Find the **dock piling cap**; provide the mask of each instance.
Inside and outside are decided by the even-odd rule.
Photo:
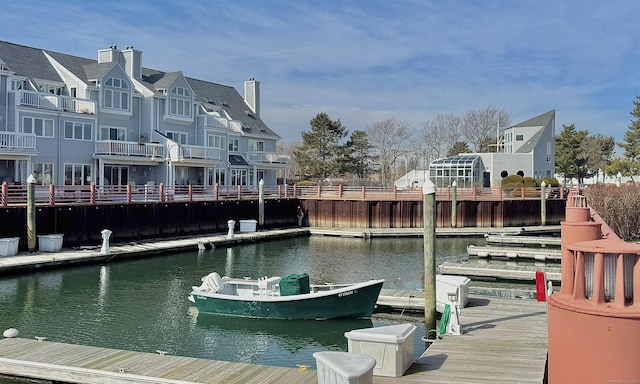
[[[13,338],[17,337],[19,333],[17,329],[13,328],[9,328],[3,332],[3,337],[8,338]]]
[[[423,188],[423,193],[424,195],[435,194],[436,192],[435,184],[430,180],[428,179],[424,181]]]

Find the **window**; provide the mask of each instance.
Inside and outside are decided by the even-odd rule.
[[[54,138],[54,119],[35,118],[29,117],[24,117],[22,126],[21,131],[23,133],[35,134],[37,136]]]
[[[186,88],[180,87],[173,87],[171,90],[169,100],[169,114],[174,116],[185,117],[190,118],[192,113],[192,104],[191,94]]]
[[[126,140],[126,128],[110,127],[101,127],[100,132],[100,140],[124,141]]]
[[[11,81],[11,90],[21,90],[26,89],[26,85],[25,80],[21,80],[13,79]]]
[[[253,185],[253,176],[254,174],[253,169],[231,169],[231,185]]]
[[[263,141],[249,140],[248,142],[249,148],[249,152],[263,152],[264,150],[264,143]]]
[[[54,173],[53,172],[53,163],[33,163],[33,174],[36,180],[36,184],[41,185],[50,185],[54,183],[53,177]]]
[[[225,148],[226,138],[225,136],[215,135],[208,135],[207,138],[207,146],[213,148],[224,150]]]
[[[524,135],[520,134],[515,136],[516,137],[516,141],[523,141],[524,139]]]
[[[186,145],[188,136],[187,133],[181,132],[166,131],[166,136],[170,139],[182,145]]]
[[[64,167],[65,185],[89,185],[91,182],[91,164],[65,164]]]
[[[217,184],[220,186],[222,186],[226,184],[225,179],[226,181],[226,170],[224,169],[211,168],[207,168],[207,185],[213,185]]]
[[[64,127],[64,139],[88,140],[92,140],[92,124],[88,123],[72,122],[66,120]]]
[[[230,138],[229,141],[229,151],[234,152],[238,152],[239,150],[239,139],[235,138]]]
[[[103,106],[106,108],[127,111],[129,110],[129,96],[130,98],[129,86],[127,82],[118,78],[109,78],[104,84],[104,94]]]

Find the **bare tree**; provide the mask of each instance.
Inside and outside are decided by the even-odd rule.
[[[472,151],[477,153],[484,152],[496,152],[497,148],[497,144],[498,130],[502,131],[502,127],[507,127],[511,125],[510,116],[506,111],[489,106],[483,109],[467,111],[463,116],[462,131],[469,146]]]
[[[373,123],[367,127],[367,133],[369,140],[377,156],[377,164],[381,174],[381,181],[384,186],[388,185],[388,182],[396,179],[396,160],[400,157],[407,154],[411,151],[411,139],[412,133],[410,129],[410,123],[404,120],[395,117],[391,117],[385,120]]]
[[[423,156],[425,169],[431,161],[446,156],[448,151],[454,144],[460,140],[461,136],[462,119],[456,115],[450,114],[438,114],[435,119],[422,123],[422,128],[420,136],[420,152]]]
[[[288,165],[289,165],[288,169],[280,170],[278,177],[283,179],[283,181],[287,181],[291,179],[296,182],[299,177],[299,166],[295,158],[294,153],[296,149],[300,146],[300,142],[289,143],[285,143],[280,140],[277,144],[276,152],[279,154],[289,156]]]

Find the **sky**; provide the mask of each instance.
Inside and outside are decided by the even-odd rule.
[[[0,40],[95,59],[99,50],[115,44],[122,48],[130,44],[143,52],[143,66],[163,71],[182,71],[185,76],[231,86],[243,95],[243,82],[252,77],[261,82],[261,118],[288,143],[301,142],[301,131],[310,131],[310,120],[320,112],[327,113],[332,120],[340,120],[349,131],[365,129],[372,124],[393,117],[408,121],[415,132],[439,114],[463,115],[466,111],[494,107],[507,111],[514,125],[555,108],[557,135],[564,125],[575,124],[576,129],[611,136],[620,142],[633,118],[630,114],[640,90],[640,27],[640,4],[635,0],[605,1],[490,0],[462,1],[411,0],[382,1],[374,0],[181,0],[89,1],[83,0],[47,1],[24,0],[5,2],[0,8]]]

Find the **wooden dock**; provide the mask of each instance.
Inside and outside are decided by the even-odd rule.
[[[548,260],[557,261],[561,260],[561,253],[560,249],[534,248],[517,247],[497,246],[479,246],[469,245],[467,249],[469,256],[486,257],[503,257],[511,259],[520,258],[542,261]]]
[[[534,301],[470,296],[468,306],[461,312],[462,336],[444,335],[430,346],[401,378],[373,376],[373,384],[410,383],[541,383],[544,375],[547,347],[547,327],[546,304]],[[310,369],[298,369],[228,362],[143,352],[128,351],[19,338],[0,339],[0,375],[66,382],[142,384],[229,383],[317,383],[317,371]]]
[[[485,260],[476,261],[471,259],[470,261],[458,263],[446,262],[439,266],[439,270],[441,274],[458,275],[472,277],[477,277],[486,279],[507,280],[518,280],[535,281],[537,271],[545,272],[547,280],[555,282],[560,282],[561,278],[561,265],[533,265],[501,263],[495,264],[490,263]]]
[[[315,370],[307,370],[220,361],[159,354],[119,350],[17,338],[0,340],[0,374],[73,383],[130,383],[134,384],[149,383],[167,384],[190,383],[236,383],[240,384],[280,382],[305,384],[317,382],[317,374]]]
[[[478,297],[469,298],[469,305],[462,310],[461,321],[463,334],[459,336],[447,335],[433,343],[397,383],[453,383],[462,384],[469,383],[482,384],[543,383],[547,350],[547,319],[546,304],[530,300],[505,299]],[[374,380],[375,383],[391,383],[395,381]]]
[[[535,245],[539,245],[543,247],[548,246],[555,246],[559,247],[561,244],[561,237],[535,236],[512,236],[501,234],[502,235],[492,234],[486,234],[485,237],[488,243],[509,244]]]

